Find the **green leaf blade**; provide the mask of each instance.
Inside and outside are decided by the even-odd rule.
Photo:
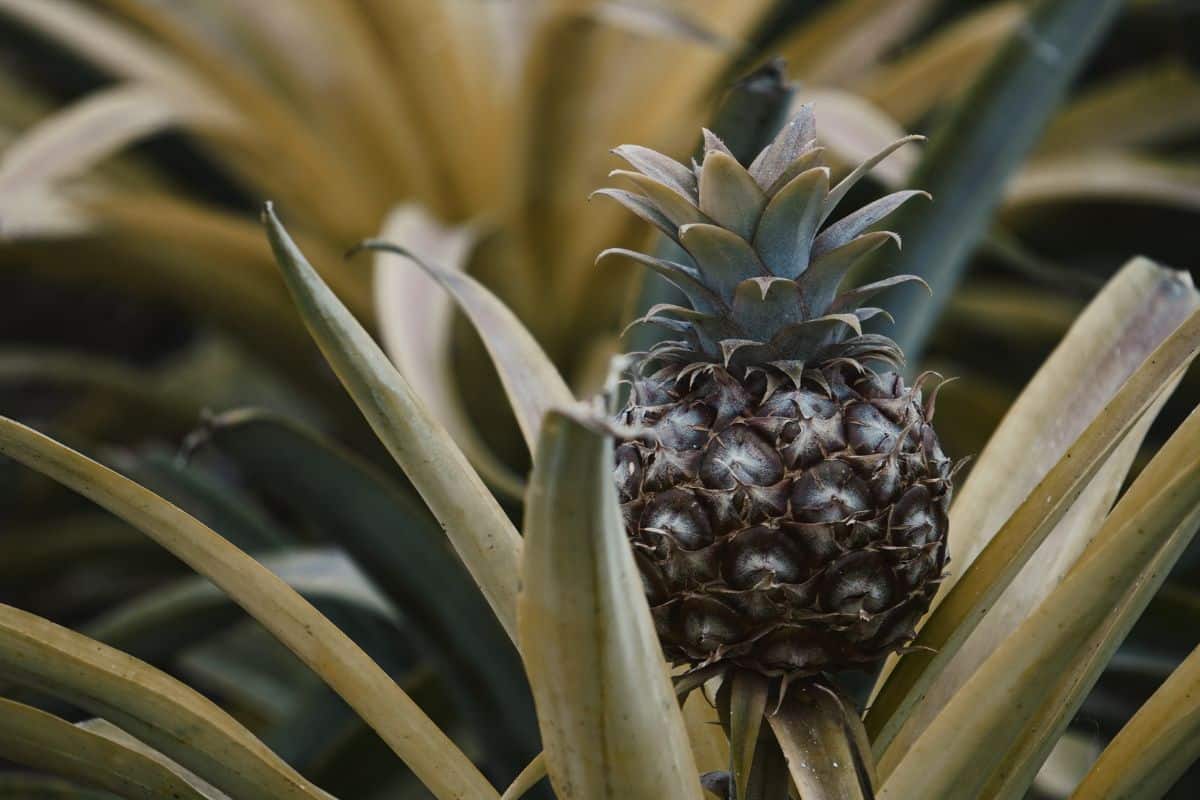
[[[670,800],[700,800],[701,790],[686,731],[620,517],[612,478],[613,449],[609,438],[564,413],[554,412],[545,421],[526,511],[526,549],[519,622],[520,642],[537,704],[548,768],[554,787],[564,799],[648,797]]]
[[[934,196],[935,208],[908,207],[899,211],[891,227],[904,238],[905,247],[899,257],[873,261],[876,279],[887,273],[916,274],[933,288],[932,302],[916,287],[897,287],[884,305],[895,314],[898,323],[891,335],[913,364],[918,361],[927,338],[960,278],[972,249],[983,236],[1006,183],[1031,148],[1068,87],[1123,5],[1119,0],[1042,0],[1031,13],[1027,23],[1014,30],[1004,47],[933,136],[910,183]]]
[[[263,215],[269,238],[287,284],[314,339],[376,433],[401,466],[439,521],[510,636],[515,634],[516,600],[521,544],[520,537],[507,516],[446,430],[438,423],[374,341],[314,271],[268,205]]]

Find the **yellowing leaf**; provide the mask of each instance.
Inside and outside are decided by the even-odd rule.
[[[1155,692],[1112,741],[1072,796],[1073,800],[1131,800],[1136,797],[1150,800],[1166,796],[1171,787],[1200,756],[1200,648],[1196,648],[1188,657]]]
[[[138,528],[223,590],[344,698],[440,800],[470,795],[484,798],[497,796],[486,780],[399,686],[355,643],[275,575],[194,518],[139,485],[68,448],[12,420],[0,417],[0,452],[87,497]]]
[[[1013,29],[1025,19],[1026,10],[1020,3],[1002,2],[987,5],[948,25],[895,60],[877,69],[853,84],[851,88],[905,126],[913,124],[934,107],[960,94],[994,55]]]
[[[76,780],[84,784],[110,790],[122,797],[155,800],[165,797],[193,800],[206,800],[206,796],[154,760],[129,748],[31,707],[0,698],[0,755],[18,764]]]
[[[428,274],[402,262],[398,255],[380,250],[374,256],[374,302],[384,348],[398,370],[487,481],[499,491],[518,499],[524,495],[524,481],[499,459],[482,438],[465,411],[450,372],[450,339],[453,306],[448,295]],[[475,232],[468,227],[442,226],[418,205],[403,205],[392,210],[381,228],[380,240],[402,245],[421,259],[447,270],[462,271],[475,243]]]
[[[268,206],[264,216],[271,244],[298,307],[318,345],[376,433],[447,531],[448,537],[509,634],[514,635],[521,540],[509,519],[445,429],[438,423],[373,340],[317,275]]]
[[[1045,758],[1107,663],[1200,525],[1200,408],[1193,412],[1131,486],[1064,581],[1013,634],[1004,640],[911,748],[884,784],[880,799],[928,796],[957,800],[980,797],[1023,797]]]
[[[1098,152],[1084,155],[1074,154],[1036,160],[1025,167],[1006,187],[1003,207],[1007,211],[1019,211],[1039,204],[1088,201],[1111,201],[1153,204],[1177,207],[1185,210],[1200,211],[1200,168],[1191,164],[1149,159],[1120,152]]]
[[[1143,360],[1199,305],[1200,299],[1187,276],[1139,258],[1121,270],[1083,312],[1010,409],[979,458],[950,511],[949,548],[956,567],[940,589],[943,598],[1010,514],[1014,511]],[[1145,433],[1170,392],[1162,392],[1156,404],[1126,437],[991,609],[926,694],[880,765],[885,775],[912,742],[996,646],[1058,584],[1095,533],[1119,491]]]
[[[574,398],[558,371],[537,342],[512,311],[482,284],[462,272],[461,266],[446,268],[409,249],[403,241],[391,242],[372,240],[362,244],[364,248],[402,255],[415,262],[422,271],[452,297],[477,330],[498,373],[527,444],[532,452],[536,447],[542,420],[549,408],[573,403]]]
[[[551,412],[543,427],[526,510],[526,546],[519,621],[520,643],[537,706],[546,759],[553,786],[563,800],[627,800],[634,797],[662,800],[700,800],[701,790],[684,723],[624,531],[612,478],[613,448],[608,436],[563,413]]]
[[[233,796],[266,791],[277,797],[310,800],[326,796],[287,765],[236,720],[199,693],[166,674],[119,651],[25,612],[0,604],[0,671],[15,684],[32,686],[114,722]]]
[[[916,706],[993,604],[1061,519],[1120,442],[1200,349],[1200,312],[1193,312],[1124,383],[1102,413],[1096,417],[1009,517],[989,543],[926,620],[915,643],[925,649],[904,656],[889,675],[872,704],[867,720],[877,754],[886,749]]]

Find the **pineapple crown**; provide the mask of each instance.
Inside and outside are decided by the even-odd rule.
[[[702,161],[689,167],[649,148],[626,144],[613,150],[633,168],[610,173],[632,182],[634,191],[610,188],[598,190],[663,231],[678,247],[677,259],[669,259],[621,248],[606,249],[597,259],[620,254],[650,268],[680,289],[692,307],[660,303],[635,322],[659,325],[685,338],[658,343],[648,354],[655,360],[718,364],[741,371],[777,369],[799,386],[807,363],[843,360],[861,370],[864,360],[879,360],[899,366],[903,357],[897,345],[885,336],[863,333],[861,322],[887,311],[862,305],[874,294],[898,284],[922,279],[904,274],[842,291],[843,278],[860,260],[889,241],[901,243],[897,233],[868,230],[910,198],[925,192],[909,190],[893,192],[828,225],[824,224],[848,191],[880,161],[919,135],[902,138],[865,160],[832,188],[823,148],[817,146],[812,105],[805,105],[746,169],[717,136],[705,129]]]

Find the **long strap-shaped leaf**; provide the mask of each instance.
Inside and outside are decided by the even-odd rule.
[[[135,800],[159,800],[166,797],[182,800],[205,800],[205,796],[180,777],[150,758],[109,739],[77,727],[54,716],[16,702],[0,699],[0,758],[111,791],[124,798]]]
[[[955,565],[938,591],[935,607],[1006,520],[1086,428],[1130,375],[1200,304],[1200,298],[1185,275],[1136,257],[1112,279],[1072,324],[1069,331],[1021,393],[974,464],[969,478],[957,493],[950,514],[949,549]],[[1170,393],[1165,390],[1105,463],[1030,560],[1009,585],[931,687],[888,749],[896,755],[903,752],[1001,641],[1018,626],[1065,576],[1111,509],[1146,432]],[[888,773],[892,766],[885,761],[879,768]]]
[[[872,800],[874,779],[870,752],[861,721],[851,706],[828,689],[813,685],[788,687],[781,706],[766,717],[787,761],[793,782],[804,800]]]
[[[984,234],[1007,179],[1021,163],[1090,52],[1100,41],[1122,5],[1118,0],[1040,0],[1030,12],[1027,22],[1015,29],[1000,52],[933,136],[910,183],[931,193],[936,200],[935,210],[912,206],[898,212],[891,227],[904,238],[904,250],[898,255],[872,261],[870,270],[890,274],[914,274],[924,278],[933,289],[932,300],[916,286],[901,286],[891,292],[885,306],[896,315],[897,325],[891,335],[912,362],[918,359],[927,337],[963,273],[972,250]]]
[[[416,254],[396,244],[377,240],[370,240],[359,246],[366,249],[393,253],[410,259],[451,295],[476,329],[493,361],[530,452],[536,451],[542,420],[549,409],[573,403],[574,397],[554,365],[533,336],[510,309],[482,284],[463,272],[444,269],[437,265],[427,263]]]
[[[613,450],[610,438],[566,414],[552,411],[543,425],[526,511],[526,548],[519,620],[520,642],[538,709],[546,760],[553,785],[563,800],[629,800],[634,797],[661,800],[699,800],[702,794],[685,727],[623,527],[611,475]]]
[[[138,528],[227,593],[341,695],[416,774],[437,798],[494,798],[497,793],[456,746],[440,730],[372,659],[282,580],[189,515],[140,486],[80,454],[19,423],[0,416],[0,451],[87,497]]]
[[[513,753],[515,768],[537,750],[538,734],[528,685],[518,653],[455,554],[446,547],[445,537],[436,519],[411,491],[402,491],[387,477],[331,441],[280,416],[265,411],[235,411],[219,416],[209,425],[205,441],[235,459],[245,479],[269,497],[316,525],[325,535],[345,549],[404,614],[406,622],[433,646],[427,649],[438,665],[439,677],[459,685],[470,700],[468,712],[473,729],[483,734],[488,751],[494,757]]]
[[[0,605],[0,674],[20,684],[31,685],[118,724],[136,736],[232,796],[251,796],[258,791],[274,798],[314,799],[327,796],[288,766],[231,716],[194,690],[158,670],[119,651],[26,612]]]
[[[1164,796],[1181,775],[1200,757],[1200,648],[1196,648],[1138,711],[1107,747],[1072,796],[1072,800],[1155,800]]]
[[[268,204],[263,213],[269,239],[289,288],[314,339],[375,432],[399,464],[443,526],[451,542],[509,634],[515,638],[516,600],[520,566],[521,538],[510,520],[446,430],[436,421],[380,348],[321,279],[294,243]]]
[[[732,676],[729,703],[729,729],[730,771],[736,798],[745,798],[754,759],[755,751],[767,704],[769,688],[766,678],[758,673],[747,670],[736,670]]]
[[[876,755],[881,754],[892,741],[909,714],[998,597],[1060,519],[1114,449],[1176,375],[1193,359],[1200,348],[1200,312],[1194,313],[1152,353],[1143,365],[1129,378],[1107,406],[1020,505],[921,628],[916,644],[924,648],[901,659],[873,702],[866,721]]]
[[[1009,799],[1023,797],[1042,762],[1114,652],[1200,525],[1200,412],[1194,411],[1129,489],[1067,578],[980,668],[916,742],[885,783],[881,796],[898,800],[925,796],[957,800],[981,797]]]

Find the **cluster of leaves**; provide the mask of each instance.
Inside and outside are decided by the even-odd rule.
[[[409,476],[508,635],[518,644],[535,702],[544,752],[517,776],[505,796],[520,797],[547,770],[560,797],[701,798],[699,758],[718,757],[733,776],[749,775],[744,797],[786,797],[788,775],[804,796],[870,797],[877,782],[880,797],[1006,797],[1023,795],[1096,678],[1200,525],[1200,410],[1189,416],[1125,493],[1118,492],[1148,424],[1200,348],[1200,294],[1179,274],[1137,259],[1122,270],[1086,311],[1022,397],[1011,420],[991,443],[951,512],[963,573],[949,582],[916,641],[922,649],[885,669],[865,720],[869,744],[861,744],[829,707],[797,693],[766,716],[782,751],[778,777],[753,779],[772,770],[750,747],[721,747],[711,705],[679,706],[626,540],[611,476],[613,445],[597,408],[577,404],[536,342],[497,298],[467,276],[425,267],[457,300],[488,342],[535,461],[522,536],[475,471],[372,339],[317,275],[268,207],[265,223],[289,287],[316,342],[380,439]],[[127,654],[10,606],[0,606],[0,671],[19,686],[41,690],[99,715],[97,721],[75,726],[24,703],[4,699],[0,736],[9,758],[131,797],[327,797],[232,717],[185,685]],[[499,798],[499,793],[376,660],[277,574],[181,509],[119,474],[19,423],[0,418],[0,452],[75,490],[137,528],[209,580],[314,672],[368,724],[436,798]],[[1199,649],[1168,680],[1084,777],[1075,797],[1160,796],[1200,752],[1200,697],[1194,686]],[[1075,405],[1057,437],[1044,437],[1046,411],[1068,399]],[[1080,364],[1098,356],[1106,366],[1102,381],[1078,381]],[[878,755],[878,768],[849,769],[847,759],[868,748]],[[1017,469],[1033,488],[1005,477]],[[745,731],[733,728],[730,742],[746,742]],[[1046,544],[1054,558],[1033,558]]]
[[[846,165],[913,128],[935,134],[923,163],[902,160],[872,174],[883,187],[914,179],[938,195],[934,213],[905,222],[904,270],[928,276],[947,315],[929,345],[930,365],[967,379],[946,387],[938,422],[954,453],[978,451],[1039,358],[1058,340],[1090,294],[1131,250],[1176,260],[1196,250],[1181,222],[1200,205],[1195,168],[1183,160],[1200,127],[1195,74],[1159,45],[1094,62],[1087,84],[1064,104],[1062,95],[1119,11],[1117,2],[991,3],[963,11],[932,0],[850,0],[836,4],[686,3],[548,2],[542,5],[408,2],[303,3],[287,25],[249,3],[173,6],[135,1],[0,0],[0,15],[116,81],[59,109],[6,74],[0,78],[0,228],[13,241],[0,247],[9,282],[53,286],[47,317],[61,328],[62,283],[81,287],[71,324],[97,285],[117,296],[100,314],[103,339],[110,305],[144,305],[133,331],[110,346],[122,359],[14,348],[0,354],[0,371],[43,426],[168,498],[268,565],[352,637],[495,779],[507,779],[535,748],[534,721],[518,658],[441,542],[438,525],[372,440],[314,358],[251,214],[258,198],[275,197],[296,225],[298,239],[342,301],[378,335],[416,394],[512,513],[524,494],[522,476],[541,376],[513,376],[515,426],[485,352],[497,345],[461,324],[435,282],[380,255],[374,276],[336,256],[347,244],[378,232],[439,264],[461,266],[504,300],[576,388],[597,386],[637,288],[631,275],[591,267],[601,247],[637,244],[644,232],[585,197],[610,165],[604,151],[623,140],[684,152],[720,86],[757,59],[738,45],[748,37],[785,56],[799,87],[743,83],[727,105],[726,139],[749,149],[795,101],[819,104],[823,143]],[[366,797],[366,786],[419,792],[349,707],[178,561],[156,554],[134,530],[5,464],[4,596],[166,669],[218,699],[288,762],[335,793]],[[992,473],[1008,499],[986,519],[955,523],[980,530],[978,544],[952,543],[958,574],[1102,408],[1178,316],[1139,339],[1151,300],[1177,284],[1141,265],[1091,332],[1095,349],[1072,349],[1005,426],[1035,425],[1008,437],[1009,461]],[[1012,631],[1068,572],[1133,465],[1146,467],[1129,432],[1087,518],[1034,558],[1037,569],[1007,621],[993,614],[948,664],[930,703],[871,720],[899,743],[880,763],[889,771],[992,649],[983,643]],[[1095,695],[1090,713],[1110,736],[1194,644],[1178,634],[1180,616],[1198,613],[1189,554]],[[151,160],[121,151],[166,129],[183,129],[212,168],[238,185],[235,201],[216,203]],[[115,450],[93,442],[178,441],[204,409],[249,403],[267,405],[352,443],[359,456],[278,415],[236,414],[214,418],[187,468],[153,449]],[[1135,39],[1178,24],[1170,3],[1135,3],[1118,24]],[[908,349],[920,352],[936,315],[894,298]],[[701,736],[693,726],[692,744],[703,769],[728,768],[721,735]],[[1189,378],[1163,418],[1176,423],[1197,393]],[[148,336],[168,342],[129,366],[130,344]],[[1129,222],[1096,236],[1095,215],[1117,209]],[[1057,734],[1042,732],[1020,768],[1036,763]],[[404,200],[473,229],[448,230]],[[458,513],[492,520],[494,501]],[[187,765],[178,752],[140,733],[139,738]],[[67,695],[67,702],[107,718],[101,707]],[[971,253],[978,270],[953,292]],[[515,583],[519,563],[510,556],[502,583]],[[297,737],[298,730],[339,730],[335,737]],[[1129,208],[1142,203],[1155,210],[1154,223]],[[1072,692],[1091,685],[1095,672],[1082,672]],[[513,587],[483,585],[493,600]],[[1133,728],[1124,747],[1149,740]]]

